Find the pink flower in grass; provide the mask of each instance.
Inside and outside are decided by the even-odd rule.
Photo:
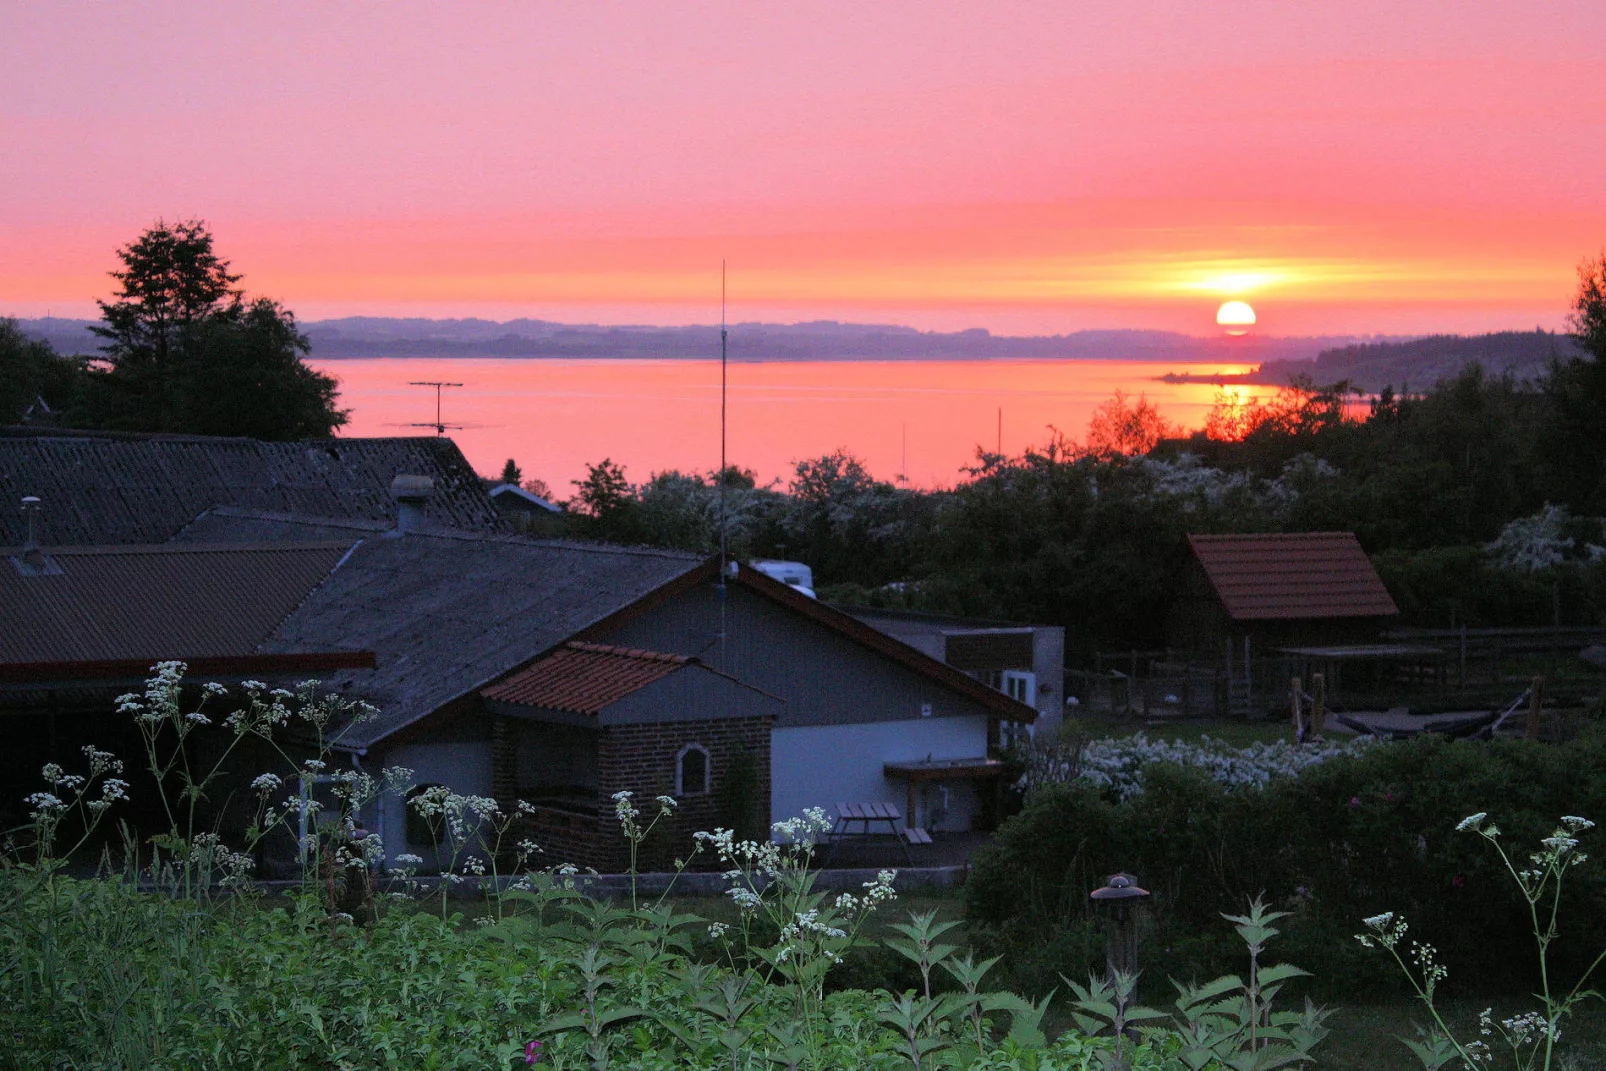
[[[533,1064],[539,1059],[543,1043],[537,1040],[532,1040],[525,1046],[525,1060],[526,1064]]]

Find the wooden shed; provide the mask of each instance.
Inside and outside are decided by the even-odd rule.
[[[1310,533],[1188,536],[1188,560],[1167,620],[1168,646],[1197,658],[1222,661],[1226,672],[1230,707],[1237,713],[1254,706],[1258,661],[1280,648],[1373,643],[1388,620],[1398,615],[1398,608],[1352,532],[1314,532]]]

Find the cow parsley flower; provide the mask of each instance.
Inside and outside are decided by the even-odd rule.
[[[33,817],[37,818],[46,817],[54,817],[65,811],[67,805],[59,798],[50,792],[36,792],[26,797],[25,802],[34,809]]]

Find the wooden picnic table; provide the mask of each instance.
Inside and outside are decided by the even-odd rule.
[[[870,802],[850,803],[840,802],[836,804],[837,817],[832,833],[830,857],[834,858],[836,845],[845,839],[867,839],[889,836],[898,842],[909,864],[914,865],[908,842],[897,826],[903,816],[895,805],[882,802]],[[885,825],[885,832],[870,827]],[[859,827],[856,831],[852,828],[855,824]]]

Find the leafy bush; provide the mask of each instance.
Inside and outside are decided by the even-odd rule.
[[[1213,922],[1258,893],[1290,913],[1284,942],[1290,957],[1321,965],[1319,984],[1331,992],[1398,984],[1353,942],[1356,920],[1390,910],[1406,913],[1462,981],[1485,991],[1527,991],[1538,985],[1531,951],[1525,944],[1527,910],[1486,855],[1452,834],[1456,816],[1498,808],[1508,834],[1537,840],[1549,833],[1556,814],[1606,814],[1606,735],[1593,731],[1568,744],[1454,742],[1428,737],[1338,756],[1252,792],[1231,791],[1202,770],[1161,763],[1144,769],[1145,792],[1121,800],[1114,791],[1081,781],[1044,786],[1030,794],[1023,812],[1003,825],[995,845],[976,856],[966,893],[967,913],[987,949],[1006,953],[1012,981],[1035,992],[1052,970],[1080,975],[1103,953],[1086,895],[1115,871],[1130,871],[1153,893],[1143,955],[1147,975],[1205,979],[1229,968],[1233,951]],[[1571,878],[1577,895],[1563,909],[1562,923],[1580,942],[1558,952],[1560,969],[1582,969],[1566,957],[1606,944],[1606,886],[1596,871]]]
[[[1551,834],[1521,863],[1503,846],[1501,830],[1481,811],[1460,821],[1456,832],[1477,834],[1491,846],[1528,907],[1530,928],[1538,958],[1540,988],[1533,996],[1542,1008],[1497,1020],[1489,1007],[1480,1014],[1480,1040],[1464,1040],[1456,1036],[1441,1014],[1435,997],[1439,986],[1449,976],[1432,945],[1412,940],[1407,949],[1408,922],[1391,911],[1362,920],[1366,931],[1356,936],[1363,948],[1387,951],[1432,1019],[1429,1027],[1418,1026],[1418,1040],[1402,1039],[1427,1071],[1434,1071],[1460,1060],[1464,1067],[1493,1066],[1497,1053],[1517,1071],[1551,1071],[1563,1029],[1576,1008],[1602,995],[1585,987],[1606,957],[1604,948],[1569,988],[1550,969],[1550,951],[1563,937],[1556,923],[1565,878],[1589,857],[1578,849],[1581,839],[1596,823],[1579,816],[1562,816]]]

